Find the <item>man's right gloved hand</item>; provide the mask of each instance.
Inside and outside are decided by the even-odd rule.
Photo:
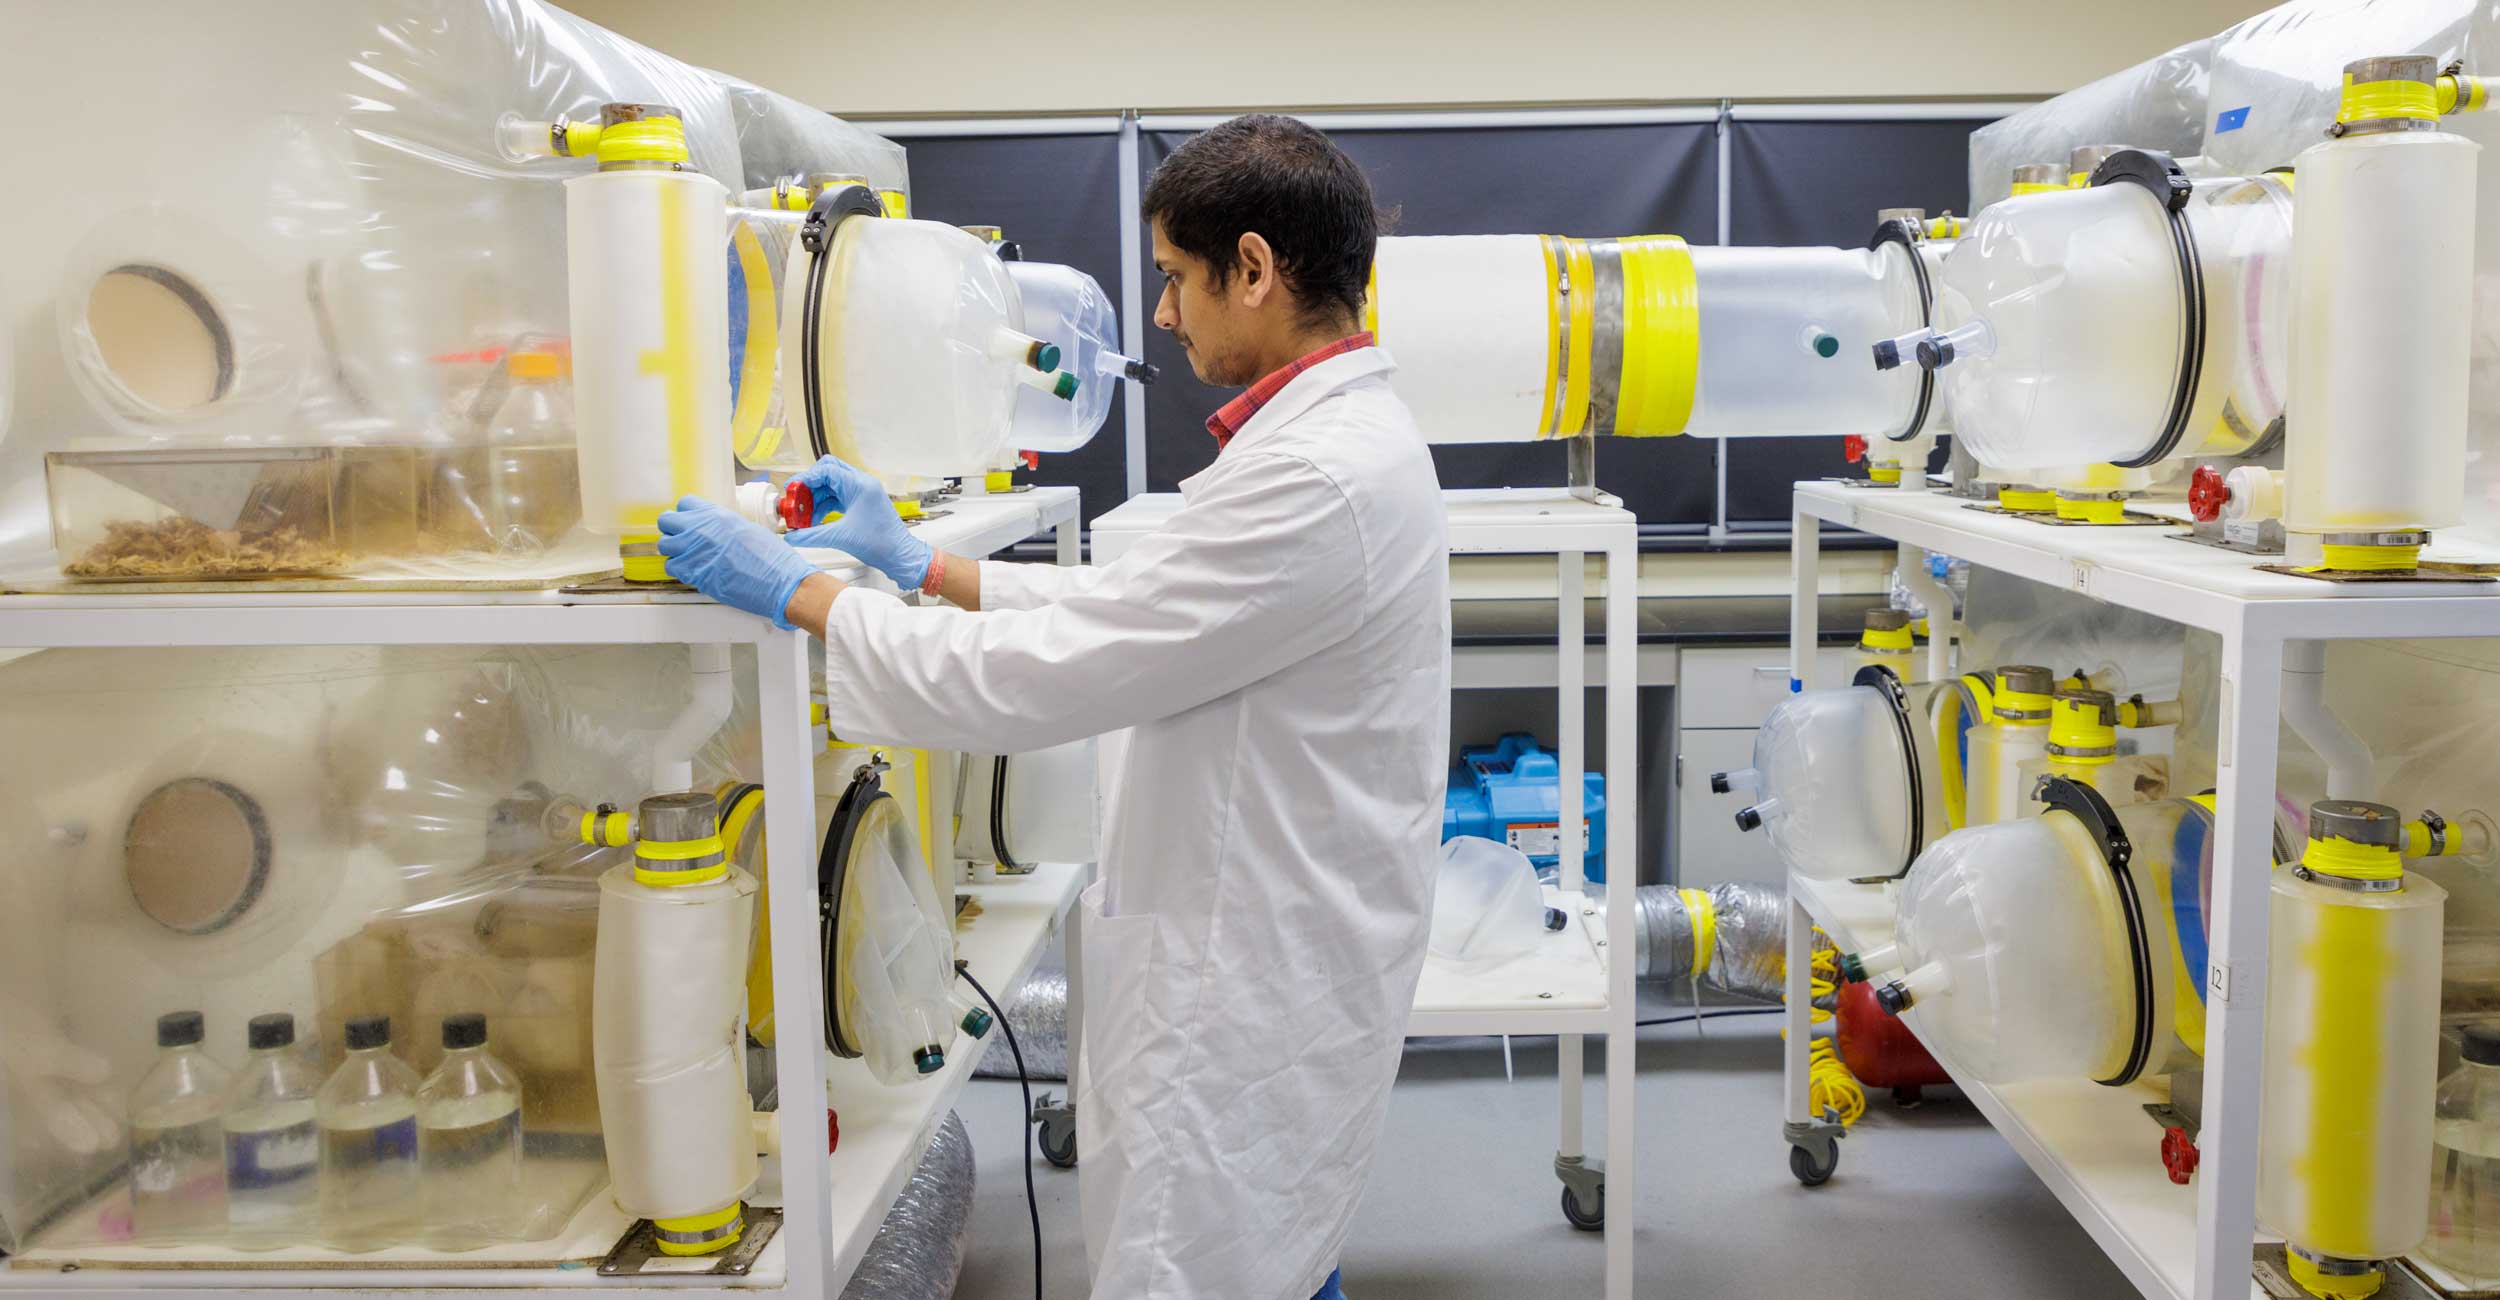
[[[785,540],[793,546],[838,548],[887,576],[906,591],[918,589],[925,580],[934,552],[903,524],[882,484],[873,476],[829,454],[796,476],[813,493],[819,520],[838,514],[836,521],[786,533]]]

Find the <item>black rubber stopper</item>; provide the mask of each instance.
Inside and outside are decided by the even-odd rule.
[[[2466,1027],[2463,1031],[2462,1051],[2464,1060],[2481,1065],[2500,1065],[2500,1025],[2477,1024]]]
[[[365,1050],[389,1046],[390,1040],[390,1022],[387,1016],[376,1015],[353,1018],[345,1025],[345,1043],[348,1050]]]
[[[204,1035],[204,1015],[196,1009],[168,1013],[159,1017],[156,1026],[157,1043],[159,1047],[193,1046],[202,1042]]]
[[[447,1050],[467,1049],[483,1046],[487,1040],[485,1015],[478,1013],[460,1013],[444,1017],[441,1028],[443,1047]],[[385,1022],[385,1038],[387,1041],[387,1022]]]
[[[293,1017],[286,1013],[272,1013],[254,1017],[247,1024],[247,1044],[253,1051],[288,1047],[294,1044],[296,1037]]]

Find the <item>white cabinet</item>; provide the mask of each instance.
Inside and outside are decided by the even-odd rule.
[[[1738,831],[1732,818],[1745,801],[1741,795],[1714,795],[1709,786],[1711,773],[1751,767],[1754,741],[1761,722],[1788,695],[1789,663],[1784,645],[1690,648],[1680,655],[1677,690],[1675,835],[1677,884],[1694,888],[1737,880],[1784,888],[1787,872],[1763,833]],[[1843,680],[1856,658],[1848,647],[1831,647],[1819,651],[1818,678],[1827,684]]]

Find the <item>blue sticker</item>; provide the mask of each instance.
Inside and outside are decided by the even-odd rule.
[[[2217,116],[2214,133],[2222,133],[2240,129],[2245,126],[2250,112],[2250,106],[2243,106],[2222,112]]]

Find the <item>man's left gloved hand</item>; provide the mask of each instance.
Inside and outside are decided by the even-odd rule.
[[[658,544],[669,575],[721,603],[769,619],[786,631],[794,626],[783,618],[788,604],[802,582],[818,570],[780,537],[724,508],[694,496],[686,496],[675,510],[662,513],[656,521],[662,534]]]

